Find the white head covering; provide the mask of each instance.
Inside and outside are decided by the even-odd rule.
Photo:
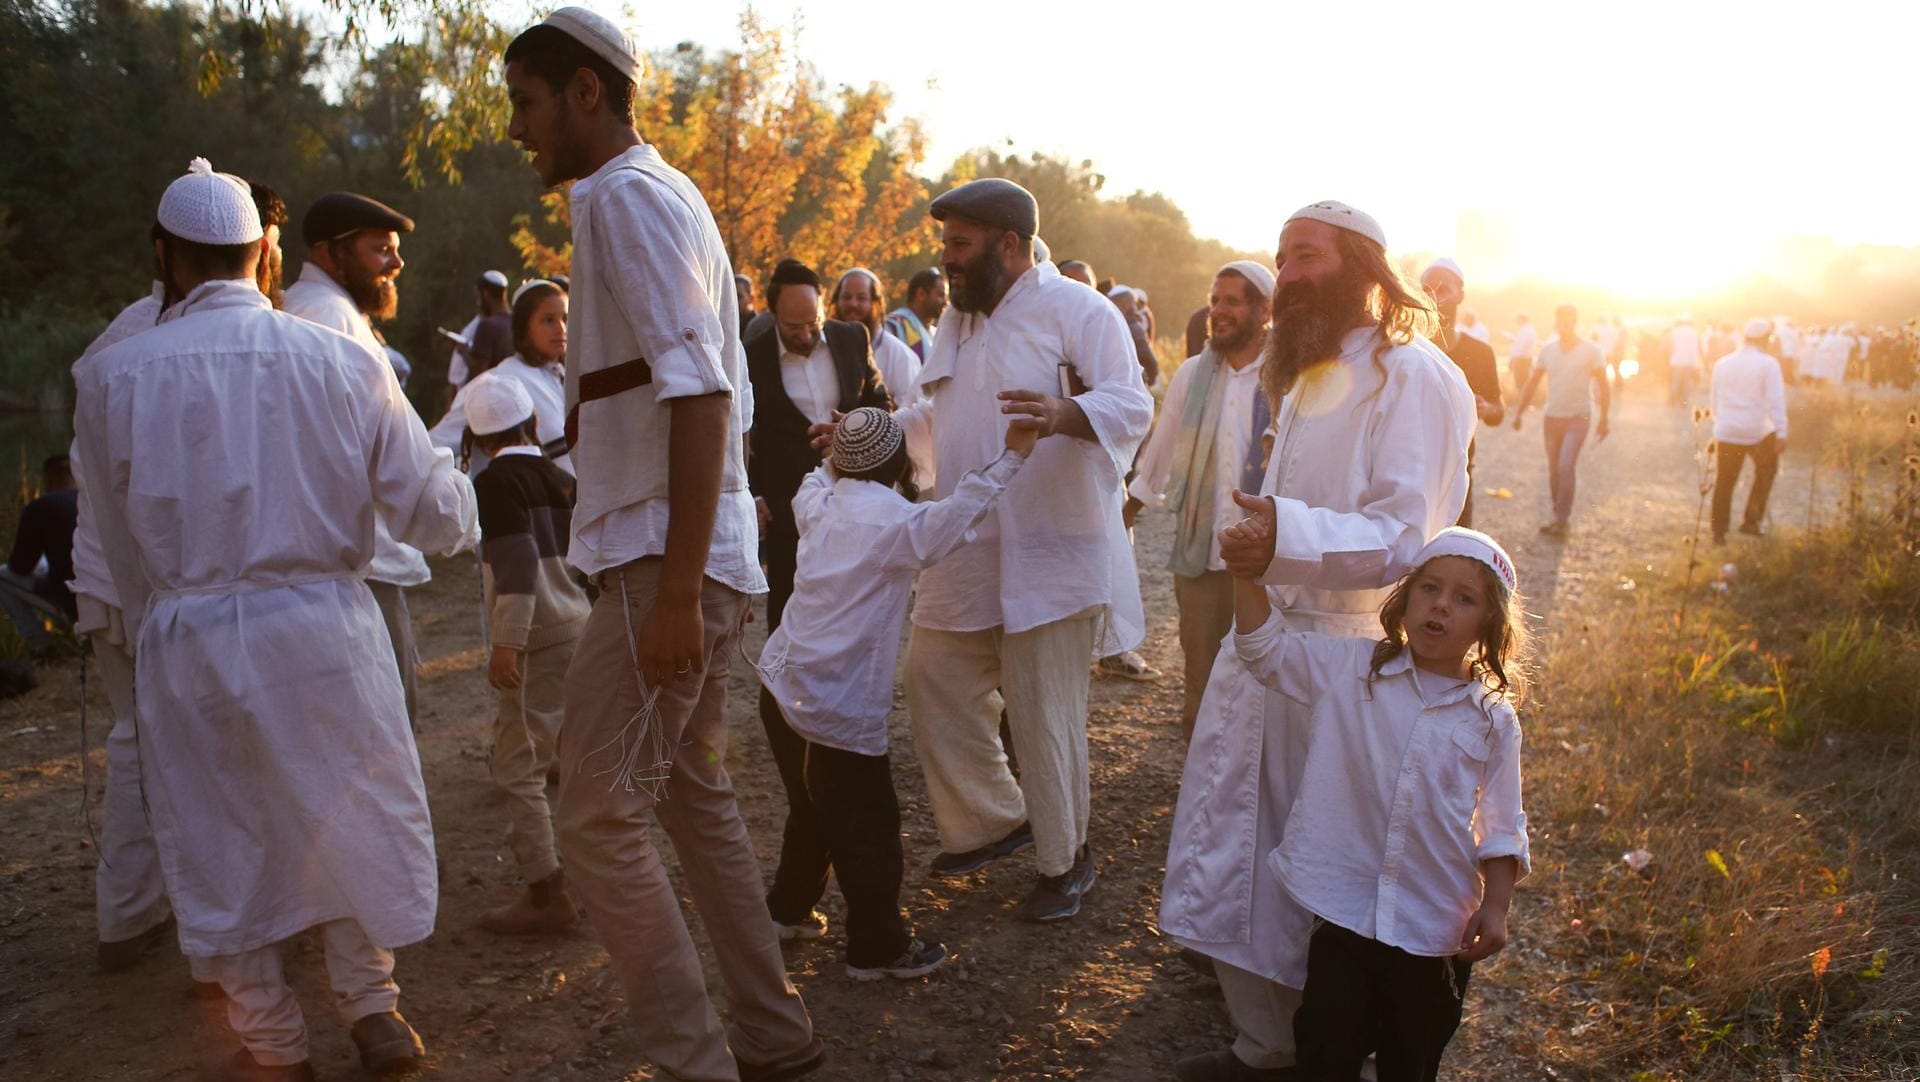
[[[1128,286],[1121,284],[1116,284],[1111,287],[1106,295],[1110,300],[1117,300],[1125,298],[1131,298],[1133,295],[1133,290]]]
[[[1033,239],[1033,258],[1036,263],[1051,261],[1051,249],[1037,234]]]
[[[257,208],[246,182],[235,176],[214,172],[207,159],[196,157],[190,162],[187,173],[170,184],[161,198],[156,218],[162,228],[181,239],[209,245],[237,245],[257,242],[264,236]]]
[[[1242,259],[1230,262],[1220,268],[1216,275],[1232,272],[1238,274],[1249,282],[1261,296],[1270,300],[1273,295],[1276,283],[1274,273],[1263,265],[1255,261]]]
[[[483,273],[481,280],[495,288],[504,289],[509,284],[506,276],[502,271],[490,269]]]
[[[639,54],[632,37],[608,18],[584,7],[570,6],[557,9],[548,15],[542,24],[560,30],[593,52],[630,80],[638,82],[641,68]]]
[[[1386,241],[1383,229],[1373,217],[1344,203],[1329,200],[1316,203],[1296,211],[1287,221],[1306,220],[1318,221],[1353,232],[1372,240],[1384,249]]]
[[[1442,270],[1454,275],[1461,283],[1463,287],[1465,282],[1464,273],[1458,263],[1450,257],[1440,257],[1429,264],[1425,271]]]
[[[558,284],[543,278],[532,278],[521,284],[513,293],[510,299],[510,306],[517,306],[522,297],[530,290],[538,286],[547,285],[559,291]]]
[[[1773,334],[1773,325],[1771,321],[1765,318],[1754,318],[1746,323],[1744,329],[1744,338],[1755,340],[1765,340]]]
[[[1475,560],[1489,566],[1510,594],[1517,590],[1517,574],[1508,555],[1498,542],[1485,533],[1463,527],[1453,526],[1439,531],[1420,552],[1413,563],[1416,568],[1440,556],[1457,556]]]
[[[508,430],[533,418],[535,409],[529,394],[517,380],[505,378],[488,372],[474,378],[462,390],[468,428],[477,436],[488,436]]]
[[[875,407],[861,407],[850,412],[841,419],[833,437],[832,460],[835,471],[842,474],[867,472],[883,464],[898,450],[904,440],[904,434],[889,412]]]

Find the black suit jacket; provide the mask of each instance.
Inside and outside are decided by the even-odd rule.
[[[754,496],[766,499],[772,516],[763,548],[771,572],[783,563],[789,576],[798,536],[790,504],[805,476],[819,465],[822,457],[811,448],[806,432],[811,423],[787,395],[781,373],[781,343],[777,330],[754,337],[745,343],[749,379],[754,393],[754,419],[749,435],[748,481]],[[862,324],[828,320],[822,332],[839,378],[839,398],[834,408],[842,412],[865,406],[892,409],[892,399],[875,365],[867,330]]]

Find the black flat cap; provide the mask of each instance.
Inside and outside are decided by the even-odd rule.
[[[992,227],[1007,229],[1026,236],[1037,234],[1038,208],[1034,196],[1020,185],[1002,178],[982,178],[967,183],[946,192],[932,201],[929,212],[936,221],[944,221],[949,217],[958,217]]]
[[[379,201],[350,192],[334,192],[321,197],[309,207],[302,224],[302,239],[308,246],[339,238],[362,229],[375,229],[409,234],[414,228],[413,220]]]

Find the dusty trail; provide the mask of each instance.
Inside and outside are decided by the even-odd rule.
[[[899,697],[892,731],[908,853],[907,904],[914,919],[949,945],[957,960],[926,982],[854,984],[840,970],[839,895],[830,890],[825,907],[835,935],[789,952],[790,969],[832,1051],[825,1077],[863,1082],[1045,1077],[1123,1080],[1167,1079],[1173,1060],[1230,1038],[1213,986],[1190,973],[1156,931],[1157,895],[1182,754],[1174,606],[1164,560],[1171,533],[1167,515],[1143,515],[1138,544],[1151,631],[1146,656],[1168,676],[1153,686],[1096,678],[1092,703],[1093,836],[1102,876],[1081,917],[1061,928],[1033,928],[1012,917],[1032,870],[1021,858],[955,885],[931,883],[923,869],[937,847]],[[484,768],[492,701],[481,671],[479,585],[471,558],[443,560],[412,604],[426,660],[422,752],[446,875],[436,936],[399,954],[404,1008],[433,1053],[428,1078],[595,1082],[647,1077],[620,1036],[621,997],[598,947],[586,936],[551,942],[502,941],[474,929],[478,913],[515,889],[504,841],[504,810]],[[189,1079],[200,1057],[231,1046],[221,1009],[188,999],[185,962],[170,950],[128,976],[93,973],[92,852],[80,814],[76,669],[69,663],[29,697],[0,705],[0,1076],[25,1080]],[[1586,649],[1577,632],[1583,606],[1673,549],[1692,528],[1696,493],[1688,426],[1646,387],[1633,389],[1608,443],[1587,450],[1572,539],[1558,544],[1535,536],[1547,503],[1536,413],[1524,432],[1482,432],[1476,484],[1479,524],[1509,544],[1551,649]],[[1533,1053],[1545,1035],[1578,1025],[1547,992],[1568,977],[1533,943],[1536,908],[1524,884],[1515,907],[1513,946],[1475,973],[1468,1020],[1450,1055],[1448,1075],[1459,1078],[1550,1077]],[[733,774],[764,864],[774,859],[784,800],[757,721],[751,670],[735,659],[731,701]],[[360,1077],[345,1030],[328,1011],[323,968],[312,944],[298,943],[289,954],[311,1027],[314,1064],[324,1079]],[[1805,503],[1805,466],[1789,456],[1776,491],[1776,509]],[[108,711],[94,684],[88,732],[97,786]],[[1529,755],[1560,755],[1553,718],[1529,718]],[[1553,823],[1534,822],[1536,852],[1552,845]]]

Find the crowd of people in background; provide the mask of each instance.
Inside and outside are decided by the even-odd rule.
[[[369,1073],[415,1069],[426,1045],[400,1013],[393,951],[431,935],[441,888],[417,745],[419,656],[408,601],[438,556],[479,549],[494,717],[488,775],[508,797],[507,846],[520,882],[479,923],[496,935],[562,934],[585,918],[626,990],[643,1052],[671,1078],[760,1082],[813,1072],[827,1057],[781,949],[828,935],[821,903],[831,880],[846,898],[845,972],[855,980],[922,979],[950,958],[949,939],[910,912],[888,728],[896,666],[940,847],[925,875],[954,881],[1032,852],[1017,917],[1042,925],[1075,920],[1099,877],[1087,729],[1092,674],[1152,681],[1132,527],[1142,511],[1170,514],[1186,762],[1175,803],[1159,925],[1220,988],[1236,1039],[1173,1067],[1182,1080],[1353,1079],[1372,1056],[1380,1079],[1431,1079],[1460,1019],[1471,965],[1502,949],[1512,885],[1529,867],[1516,716],[1525,666],[1516,571],[1500,541],[1472,529],[1476,431],[1523,421],[1540,393],[1553,541],[1570,537],[1582,448],[1605,438],[1632,365],[1676,406],[1711,409],[1719,460],[1711,530],[1724,543],[1743,465],[1755,466],[1740,533],[1761,534],[1794,384],[1913,385],[1911,330],[1797,327],[1783,318],[1653,328],[1560,306],[1545,338],[1523,314],[1499,342],[1468,306],[1468,270],[1442,257],[1405,282],[1378,220],[1342,202],[1314,203],[1284,219],[1275,259],[1226,262],[1183,327],[1185,359],[1164,365],[1148,293],[1046,251],[1035,197],[1003,178],[974,179],[932,200],[942,258],[907,277],[892,307],[880,273],[782,260],[760,281],[736,272],[699,190],[632,126],[639,51],[616,24],[567,7],[517,37],[503,55],[514,137],[547,185],[572,185],[573,277],[476,276],[474,319],[448,339],[451,403],[429,428],[401,392],[412,368],[377,332],[397,308],[408,216],[366,195],[335,191],[303,209],[300,275],[281,290],[282,200],[197,158],[160,200],[152,244],[160,276],[76,361],[76,438],[23,516],[2,596],[23,625],[51,606],[89,640],[114,712],[96,903],[100,968],[117,973],[176,938],[202,994],[222,999],[241,1046],[206,1078],[311,1079],[306,1029],[278,953],[286,939],[318,928],[337,1005]],[[764,880],[726,769],[727,679],[753,596],[765,594],[758,716],[786,796],[775,873]],[[670,839],[728,989],[732,1024],[723,1026],[654,832]]]

